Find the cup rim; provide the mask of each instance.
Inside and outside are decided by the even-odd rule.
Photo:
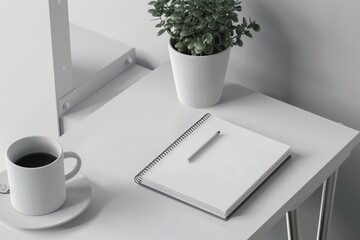
[[[7,149],[6,153],[7,161],[8,162],[13,166],[21,169],[32,170],[37,170],[41,169],[46,168],[58,162],[63,152],[61,144],[54,138],[46,136],[36,135],[32,136],[30,136],[21,138],[12,143]],[[18,165],[11,160],[9,156],[9,150],[17,144],[22,141],[25,141],[31,139],[35,139],[44,139],[48,141],[51,141],[51,143],[55,144],[58,149],[58,154],[56,160],[55,160],[49,164],[43,166],[35,167],[25,167]]]

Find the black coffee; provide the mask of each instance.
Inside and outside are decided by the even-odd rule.
[[[36,153],[32,153],[25,155],[14,162],[16,164],[20,166],[30,168],[34,168],[44,166],[49,164],[53,162],[57,159],[57,157],[49,153],[37,152]]]

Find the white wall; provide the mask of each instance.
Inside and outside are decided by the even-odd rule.
[[[336,1],[316,0],[286,0],[253,0],[244,2],[244,12],[260,23],[262,30],[250,41],[245,41],[244,48],[233,48],[229,65],[228,73],[237,77],[239,83],[245,86],[250,87],[318,114],[343,123],[354,128],[360,129],[360,94],[359,69],[360,57],[360,29],[358,25],[360,18],[358,11],[360,7],[360,2],[355,0]],[[104,0],[74,0],[69,2],[71,21],[115,39],[129,44],[136,48],[140,64],[149,67],[154,68],[168,59],[167,46],[167,39],[165,35],[160,38],[156,36],[155,22],[148,21],[152,19],[147,12],[147,1],[141,0],[134,1]],[[357,183],[360,182],[360,147],[358,147],[344,166],[340,169],[335,207],[334,220],[331,239],[356,239],[360,234],[360,229],[356,224],[360,219],[360,190]],[[317,212],[316,208],[319,198],[318,193],[305,204],[304,210],[308,212],[302,214],[303,226],[308,226],[309,222],[316,223]],[[305,239],[314,238],[316,228],[310,227],[311,231],[304,230]],[[269,239],[279,239],[279,233],[269,236]]]
[[[48,0],[34,1],[22,0],[0,1],[0,27],[1,31],[0,40],[0,152],[0,172],[5,168],[5,153],[8,145],[16,139],[29,135],[45,135],[55,137],[58,135],[58,127],[55,92],[52,49],[51,38],[49,8]]]
[[[69,9],[69,17],[71,22],[95,31],[109,37],[136,47],[138,57],[140,64],[150,68],[154,68],[167,59],[166,37],[157,38],[156,34],[157,32],[154,27],[155,22],[150,21],[152,17],[147,12],[148,8],[147,1],[141,0],[136,1],[128,0],[70,0],[68,1]]]

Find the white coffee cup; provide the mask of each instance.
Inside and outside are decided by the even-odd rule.
[[[13,143],[7,150],[6,162],[10,192],[11,203],[14,209],[21,213],[28,215],[42,215],[50,213],[61,207],[65,201],[66,197],[66,193],[65,182],[73,177],[79,172],[81,165],[81,159],[78,154],[71,152],[63,152],[62,146],[54,139],[42,136],[31,136],[19,140]],[[32,167],[26,167],[17,165],[16,161],[24,156],[33,153],[49,153],[56,157],[56,160],[44,166]],[[77,161],[73,170],[65,175],[64,170],[64,158],[75,158]]]

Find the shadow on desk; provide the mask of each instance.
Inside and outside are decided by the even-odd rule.
[[[222,96],[218,104],[217,105],[227,104],[238,100],[243,99],[250,96],[253,93],[250,90],[237,84],[228,82],[225,82],[225,84],[223,90]]]
[[[89,222],[96,218],[105,206],[109,204],[109,203],[113,198],[112,193],[109,192],[97,184],[92,182],[92,188],[93,194],[92,199],[88,208],[87,210],[78,217],[70,222],[52,229],[46,230],[44,231],[54,231],[75,228],[81,225],[85,225]]]

